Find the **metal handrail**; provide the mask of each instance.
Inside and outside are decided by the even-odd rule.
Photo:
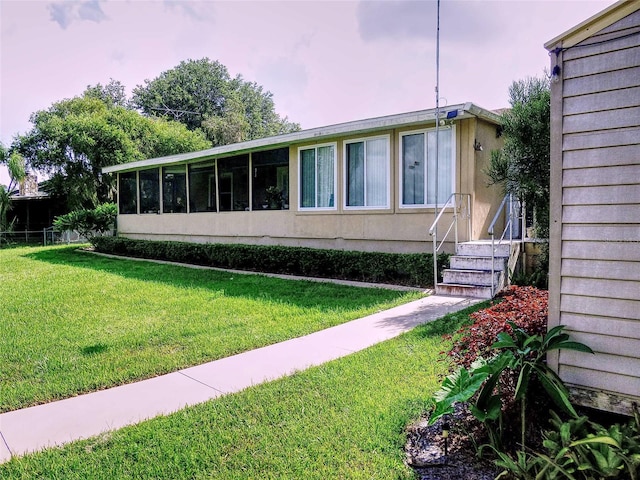
[[[494,229],[495,231],[495,225],[503,213],[503,211],[508,201],[508,217],[503,231],[498,242],[498,246],[502,244],[502,243],[508,230],[509,236],[509,245],[512,245],[513,237],[512,219],[513,219],[513,194],[507,194],[503,199],[488,229],[488,233],[491,237],[492,253],[492,260],[491,281],[492,297],[496,294],[495,289],[496,287],[494,282],[495,274],[495,257],[496,251]],[[521,233],[521,237],[524,241],[524,230]],[[524,214],[523,216],[523,228],[524,226]],[[517,218],[520,218],[519,213]]]
[[[467,217],[467,235],[471,237],[471,195],[464,193],[452,193],[444,204],[429,230],[429,235],[432,236],[433,244],[434,287],[434,290],[437,284],[438,278],[437,254],[450,233],[454,228],[455,242],[456,251],[458,244],[458,216],[462,215],[464,200],[466,197]],[[448,228],[439,245],[437,239],[437,227],[445,211],[449,207],[453,207],[453,217],[451,223]]]

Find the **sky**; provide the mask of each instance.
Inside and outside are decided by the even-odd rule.
[[[210,58],[225,65],[232,76],[241,75],[246,80],[256,82],[272,93],[277,111],[304,129],[435,107],[437,4],[435,0],[289,1],[135,0],[0,0],[0,139],[7,147],[15,136],[29,132],[31,113],[49,108],[54,102],[80,95],[87,86],[117,80],[124,84],[128,92],[188,59]],[[471,102],[489,110],[508,107],[508,87],[514,80],[543,75],[551,63],[543,44],[615,2],[611,0],[442,0],[440,10],[440,106]],[[8,184],[7,172],[0,167],[0,183]]]

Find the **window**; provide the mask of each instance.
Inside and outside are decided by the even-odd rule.
[[[215,170],[215,165],[214,161],[207,162],[189,165],[189,212],[196,212],[217,211],[216,191]]]
[[[182,213],[186,212],[186,167],[183,165],[178,166],[162,167],[163,191],[163,213]]]
[[[345,143],[345,189],[345,204],[346,208],[355,207],[388,208],[389,204],[389,136],[350,141]]]
[[[335,209],[335,154],[336,148],[335,144],[331,144],[309,148],[299,149],[300,209]]]
[[[159,172],[159,168],[156,168],[139,171],[140,210],[140,213],[146,214],[149,213],[159,213],[160,209],[160,193]]]
[[[119,173],[119,187],[118,192],[119,214],[137,214],[137,174],[134,170],[134,172]]]
[[[417,132],[411,132],[401,135],[401,178],[402,206],[433,206],[436,202],[436,173],[438,187],[437,198],[438,204],[442,205],[448,198],[453,191],[454,177],[455,153],[454,143],[455,139],[455,132],[453,128],[439,129],[438,161],[436,167],[436,130],[429,130]]]
[[[252,168],[253,172],[252,187],[252,198],[253,210],[261,210],[268,209],[273,210],[288,209],[289,205],[289,148],[278,149],[252,153]]]
[[[224,158],[217,161],[217,167],[219,178],[219,199],[220,203],[219,207],[219,211],[242,211],[249,210],[249,155],[239,155],[239,156]]]

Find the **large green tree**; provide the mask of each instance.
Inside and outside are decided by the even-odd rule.
[[[32,129],[25,135],[16,137],[11,149],[23,155],[30,169],[41,172],[50,178],[47,183],[50,193],[65,197],[70,210],[81,208],[93,208],[102,203],[113,200],[115,180],[112,176],[102,174],[103,167],[139,160],[205,149],[211,146],[201,131],[189,131],[183,124],[156,118],[149,118],[121,106],[118,101],[105,100],[102,86],[87,89],[84,95],[55,103],[49,109],[36,112],[31,116]]]
[[[102,101],[109,106],[120,106],[124,108],[131,108],[130,103],[127,97],[125,87],[122,83],[111,78],[107,84],[103,85],[99,83],[93,86],[88,85],[83,95],[84,97],[95,98]]]
[[[218,62],[205,59],[183,61],[177,66],[160,74],[157,78],[145,81],[145,85],[138,85],[133,91],[131,104],[148,116],[160,116],[184,123],[191,131],[200,127],[215,146],[300,130],[299,125],[279,116],[276,112],[272,94],[255,83],[246,81],[239,75],[232,79],[226,67]]]
[[[502,121],[504,144],[502,150],[492,152],[490,165],[486,172],[493,183],[502,184],[506,192],[514,194],[518,199],[525,201],[528,207],[534,212],[537,235],[543,238],[548,236],[549,205],[550,199],[550,93],[548,77],[539,78],[535,77],[513,82],[509,90],[509,99],[511,107],[502,114]]]

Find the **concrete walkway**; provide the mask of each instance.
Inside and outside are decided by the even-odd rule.
[[[12,457],[93,436],[162,415],[227,394],[345,356],[401,334],[421,324],[459,310],[479,301],[474,299],[433,295],[407,304],[308,335],[165,375],[134,383],[20,410],[0,414],[0,463],[7,461]]]

